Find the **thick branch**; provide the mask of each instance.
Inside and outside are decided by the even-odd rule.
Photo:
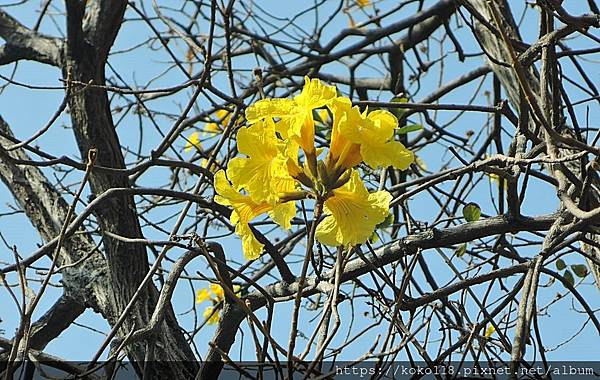
[[[59,66],[61,61],[62,40],[47,36],[34,32],[24,26],[5,12],[0,9],[0,38],[4,39],[5,43],[0,49],[0,65],[11,63],[22,59],[35,61],[55,66]]]

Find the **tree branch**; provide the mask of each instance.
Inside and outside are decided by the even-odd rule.
[[[60,66],[61,60],[62,40],[37,33],[27,28],[5,12],[0,9],[0,37],[5,40],[5,44],[0,47],[0,65],[8,64],[20,60],[31,60],[55,66]]]

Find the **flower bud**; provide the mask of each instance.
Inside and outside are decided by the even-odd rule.
[[[297,164],[295,160],[288,158],[286,162],[287,169],[290,176],[304,185],[310,188],[313,188],[313,183],[310,178],[309,178],[301,167]]]
[[[349,180],[351,176],[352,170],[346,170],[345,172],[341,174],[335,182],[332,187],[332,189],[335,189],[340,187],[346,184]]]
[[[284,202],[301,200],[307,198],[309,193],[305,191],[292,191],[294,192],[290,192],[280,193],[278,196],[280,202],[284,203]]]

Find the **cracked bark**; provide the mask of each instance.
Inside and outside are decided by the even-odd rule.
[[[85,3],[67,0],[67,44],[63,76],[65,80],[71,79],[86,83],[105,84],[104,72],[107,55],[121,24],[127,2],[109,0],[98,2],[87,15],[84,23]],[[113,285],[116,310],[124,310],[149,269],[147,254],[144,246],[140,244],[125,244],[107,236],[106,232],[132,238],[143,237],[133,197],[125,194],[111,199],[111,203],[97,210],[95,214],[103,234],[102,238],[107,259],[108,274]],[[104,89],[90,88],[77,93],[69,99],[70,114],[77,143],[82,156],[86,156],[90,148],[98,148],[97,165],[113,168],[126,168],[111,114],[107,93]],[[178,324],[171,306],[165,313],[165,319],[153,341],[155,357],[160,358],[164,364],[153,366],[155,378],[189,378],[196,372],[195,358]],[[148,324],[158,299],[158,290],[153,284],[146,291],[119,331],[121,337]],[[95,171],[90,177],[90,186],[93,194],[97,195],[116,187],[131,187],[126,173],[118,175]],[[127,354],[132,362],[144,362],[147,344],[141,342],[126,347]]]
[[[60,64],[62,43],[61,39],[46,36],[29,30],[20,23],[5,12],[0,9],[0,37],[6,41],[4,45],[0,46],[0,65],[11,63],[22,59],[31,60],[56,66]]]
[[[4,12],[0,10],[0,35],[6,42],[0,49],[0,65],[23,59],[29,59],[61,67],[65,81],[69,79],[104,84],[104,68],[107,55],[121,24],[126,2],[118,1],[98,1],[86,9],[83,1],[67,0],[67,42],[33,33]],[[71,294],[104,316],[110,324],[115,322],[149,269],[145,248],[141,245],[123,244],[104,235],[103,240],[106,259],[96,252],[78,265],[63,271],[66,299]],[[4,151],[1,157],[6,164],[1,167],[2,178],[45,241],[49,241],[57,235],[68,207],[66,202],[37,168],[17,166],[11,163],[11,158],[28,159],[22,150],[8,154]],[[106,91],[99,89],[90,89],[78,93],[69,99],[69,108],[74,132],[81,153],[84,158],[90,148],[95,147],[99,150],[98,165],[115,168],[125,168],[118,138],[113,125]],[[191,378],[196,372],[195,358],[178,324],[170,305],[154,342],[155,357],[160,358],[166,364],[154,366],[153,378]],[[98,209],[96,215],[102,231],[129,237],[142,237],[133,196],[125,195],[114,199],[111,204]],[[152,285],[120,330],[121,336],[148,323],[156,304],[159,291]],[[83,233],[70,237],[61,253],[59,265],[70,264],[84,257],[86,253],[96,249],[90,235]],[[68,306],[74,307],[68,318],[76,318],[80,306],[65,301],[56,305],[37,326],[38,335],[37,346],[45,345],[44,340],[57,336],[62,330],[49,331],[46,321],[51,320]],[[90,179],[92,193],[98,195],[112,188],[130,186],[127,176],[93,172]],[[146,345],[142,342],[125,349],[132,362],[144,362]],[[0,125],[5,136],[11,136],[8,126],[1,120]],[[5,140],[2,145],[13,145]]]

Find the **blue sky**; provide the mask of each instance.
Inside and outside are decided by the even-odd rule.
[[[186,78],[176,70],[168,70],[169,56],[160,49],[138,49],[131,53],[125,52],[145,39],[151,33],[141,21],[128,21],[123,26],[112,51],[124,51],[111,57],[109,63],[129,85],[143,84],[167,70],[165,74],[149,86],[155,88],[182,83]],[[46,123],[62,100],[62,90],[30,90],[11,85],[0,93],[0,114],[11,126],[18,138],[26,138]],[[545,336],[545,346],[552,348],[576,333],[585,321],[578,304],[569,295],[539,318],[541,328],[553,332]],[[71,359],[84,360],[91,358],[104,336],[83,327],[75,326],[47,346],[47,352]],[[22,256],[32,252],[41,241],[24,216],[14,215],[0,218],[0,231],[9,244],[16,244]],[[422,79],[414,100],[418,101],[439,85],[483,64],[483,57],[470,58],[461,64],[454,53],[445,58],[445,72],[443,77],[437,77],[438,66],[433,66],[430,73]],[[57,156],[66,155],[80,160],[67,118],[64,114],[37,143],[46,151]],[[583,333],[559,349],[548,353],[549,359],[597,359],[599,352],[596,330],[589,323]],[[523,208],[525,214],[536,215],[553,212],[556,207],[555,189],[548,185],[535,181],[530,184]],[[58,70],[30,62],[20,62],[14,79],[39,86],[60,86]],[[182,280],[172,302],[185,328],[192,326],[194,302],[189,283]],[[116,128],[123,146],[136,152],[140,133],[137,116],[129,113]],[[5,290],[0,289],[0,317],[3,321],[0,326],[9,338],[18,322],[18,315]],[[492,125],[485,114],[465,114],[452,127],[455,134],[464,135],[467,130],[484,131]],[[496,213],[490,199],[490,192],[495,192],[486,176],[476,191],[466,197],[465,201],[479,203],[485,214],[492,215]],[[415,219],[426,222],[435,218],[437,211],[425,193],[411,199],[410,208]],[[149,108],[171,114],[178,114],[191,92],[187,89],[172,97],[150,102]],[[451,154],[438,145],[430,145],[417,152],[430,170],[437,170]],[[284,18],[303,8],[306,2],[258,1],[275,16]],[[451,279],[439,251],[426,251],[424,255],[441,285]],[[356,313],[355,331],[372,323],[374,319],[362,315],[370,310],[366,304],[357,302],[355,306],[345,302],[341,307],[341,313]],[[374,340],[375,333],[384,333],[387,327],[381,326],[359,340],[346,351],[344,359],[358,358]],[[231,353],[235,359],[238,352],[245,359],[253,358],[254,350],[248,330],[245,325]],[[30,2],[24,7],[10,7],[6,10],[30,27],[37,16],[38,2]],[[548,278],[543,278],[538,305],[546,305],[559,293],[565,293],[563,286],[548,283]],[[469,101],[479,82],[475,82],[442,98],[443,103],[463,103]],[[141,150],[147,154],[160,140],[159,134],[146,119],[143,124],[144,142]],[[600,307],[597,289],[588,276],[578,288],[595,310]],[[523,21],[524,40],[532,43],[537,37],[536,12],[528,12]],[[109,325],[89,309],[77,322],[107,333]],[[229,237],[221,240],[229,257],[242,262],[239,239]],[[372,58],[357,70],[357,76],[380,76],[381,64]],[[170,174],[165,170],[157,169],[148,172],[140,181],[139,185],[152,186]],[[479,50],[465,25],[456,33],[467,53]],[[337,32],[348,25],[348,16],[339,14],[321,39],[326,41]],[[316,311],[304,311],[299,325],[309,332],[320,316]],[[207,343],[214,331],[214,327],[206,327],[197,335],[196,342],[201,353],[205,352]],[[61,292],[50,288],[34,317],[39,317]],[[287,342],[288,324],[279,320],[273,334],[278,341]],[[342,63],[333,63],[323,67],[323,72],[347,75]],[[0,193],[0,213],[7,212],[12,201],[7,190]],[[257,65],[253,59],[234,59],[234,66],[251,70]],[[291,315],[292,303],[277,304],[275,312],[278,317]],[[158,116],[157,121],[162,132],[168,131],[174,120],[169,116]],[[195,105],[193,115],[211,107],[208,99],[201,97]],[[189,268],[190,275],[200,271],[206,272],[206,263],[197,259]],[[307,31],[313,30],[314,18],[307,15],[297,21]],[[42,25],[42,31],[59,36],[56,26],[48,18]],[[3,246],[0,250],[0,265],[12,261],[12,253]],[[151,228],[144,228],[145,238],[165,239],[165,235]],[[450,121],[457,113],[441,112],[435,115],[439,124]],[[586,103],[576,108],[580,124],[586,125]],[[224,75],[216,75],[214,84],[225,91],[229,90]],[[390,100],[391,94],[372,91],[368,94],[374,100]],[[589,47],[589,42],[578,39],[567,41],[572,48]],[[564,258],[569,265],[583,263],[582,258],[571,254]],[[174,208],[151,213],[158,219],[181,209]],[[68,174],[66,183],[77,183],[83,173],[76,172]],[[486,106],[488,99],[480,93],[472,103]],[[579,99],[586,97],[567,82],[566,87]],[[366,19],[359,9],[351,13],[356,22]],[[415,11],[410,5],[398,14],[406,18]],[[0,74],[7,75],[13,71],[13,65],[0,68]],[[186,54],[182,44],[171,46],[181,55]],[[378,3],[383,9],[396,2],[386,0]],[[522,5],[515,3],[514,13],[520,16]],[[432,56],[437,55],[438,44],[431,43]],[[520,252],[525,256],[536,254],[534,250],[526,249]],[[176,5],[178,1],[160,1],[160,5]],[[54,19],[63,30],[63,18],[58,16]],[[565,72],[574,75],[572,66],[565,64]],[[176,259],[181,252],[174,249],[169,257]],[[338,2],[328,1],[325,7],[333,9]],[[194,281],[195,289],[207,285],[203,282]],[[490,90],[491,76],[482,84]],[[129,153],[126,157],[128,164],[136,160]],[[182,139],[175,148],[181,149],[186,142]],[[440,186],[449,191],[453,182]],[[408,89],[413,94],[417,89],[416,83]],[[478,293],[485,292],[485,287],[473,289]],[[505,123],[506,131],[513,133],[512,127]],[[114,77],[114,73],[107,68],[107,77]],[[465,270],[468,262],[456,264]],[[448,257],[453,253],[451,249],[443,251]],[[196,312],[202,313],[204,305],[199,305]],[[156,23],[159,30],[164,30],[164,24]],[[451,24],[463,23],[454,17]],[[345,45],[351,44],[356,38],[349,38]],[[589,110],[598,112],[598,106],[594,105]],[[416,273],[417,281],[422,282],[421,274]],[[597,54],[585,58],[598,60]],[[592,75],[593,80],[599,80],[597,72]],[[266,314],[262,310],[258,315],[262,319]],[[350,327],[344,322],[341,331]],[[261,284],[270,283],[273,279],[266,279]],[[453,167],[461,165],[454,159]],[[577,14],[581,9],[569,9]],[[191,155],[180,152],[186,159]],[[575,2],[565,2],[568,7]],[[115,121],[121,114],[114,114]],[[439,30],[434,36],[442,36]],[[414,57],[408,59],[414,65]],[[414,122],[422,122],[415,116]],[[515,278],[507,282],[513,285]],[[217,235],[223,231],[212,231]]]

